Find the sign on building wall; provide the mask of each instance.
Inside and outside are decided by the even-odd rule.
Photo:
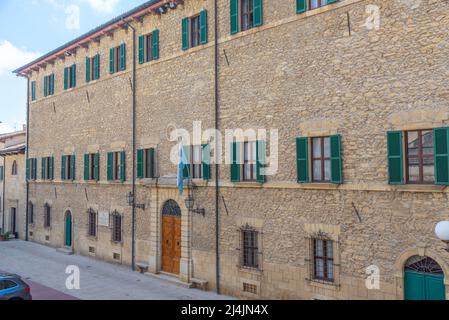
[[[109,227],[109,212],[107,211],[99,211],[98,223],[100,227],[101,226]]]

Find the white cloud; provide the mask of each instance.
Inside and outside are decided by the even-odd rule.
[[[92,9],[102,13],[109,13],[113,12],[116,6],[119,2],[121,0],[79,0],[82,2],[88,3]]]
[[[70,5],[66,8],[65,12],[67,16],[66,18],[65,25],[68,30],[79,30],[80,28],[80,8],[76,5]]]
[[[12,72],[13,70],[26,64],[32,61],[40,56],[42,54],[35,52],[30,52],[23,49],[18,48],[8,41],[4,40],[0,40],[0,75],[6,73]]]
[[[8,123],[0,123],[0,134],[10,133],[22,128],[23,127],[16,125],[18,124],[12,125]]]

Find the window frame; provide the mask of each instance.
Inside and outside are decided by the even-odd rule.
[[[13,176],[17,176],[18,174],[18,167],[17,160],[14,160],[11,168],[11,175]]]
[[[189,163],[190,169],[190,175],[192,179],[202,179],[203,177],[203,146],[201,145],[191,145],[190,148],[190,165]],[[195,150],[197,153],[199,149],[199,154],[200,158],[199,163],[195,162]]]
[[[65,170],[65,179],[62,180],[66,181],[70,181],[75,180],[75,175],[73,171],[72,173],[72,165],[71,167],[72,159],[74,157],[76,162],[76,158],[75,155],[65,155],[64,157],[66,158],[65,163],[66,163]]]
[[[251,29],[254,28],[254,6],[253,1],[255,0],[240,0],[240,8],[239,13],[240,11],[240,18],[239,16],[240,22],[240,30],[243,32]],[[244,19],[246,16],[248,20],[247,25],[244,24]]]
[[[34,225],[34,207],[35,207],[33,203],[30,201],[29,200],[28,207],[28,224],[30,225]]]
[[[310,137],[311,148],[310,157],[311,165],[311,183],[330,183],[332,179],[331,174],[332,174],[331,169],[331,145],[330,136],[322,136],[318,137]],[[314,139],[320,139],[320,157],[315,158],[314,151]],[[321,180],[315,179],[315,161],[320,161]],[[329,145],[328,157],[325,156],[325,139],[329,139]],[[325,175],[326,173],[326,168],[325,164],[328,160],[330,164],[329,169],[329,179],[327,180]]]
[[[146,63],[151,61],[154,60],[153,53],[153,33],[149,33],[144,36],[144,62],[146,62]]]
[[[76,70],[73,69],[76,69],[76,65],[74,64],[68,67],[67,66],[68,70],[67,89],[71,89],[76,87],[76,81],[75,79],[75,84],[73,81],[74,76],[75,78],[76,79]]]
[[[260,270],[261,262],[260,264],[260,259],[259,254],[260,256],[259,242],[260,232],[257,230],[248,226],[240,228],[241,245],[240,243],[241,249],[241,267],[246,268]]]
[[[201,45],[201,21],[200,14],[196,14],[196,15],[189,17],[189,48],[193,48]],[[198,29],[193,29],[196,27]]]
[[[45,204],[44,205],[44,229],[48,229],[51,228],[51,206],[47,203]]]
[[[316,238],[312,238],[312,244],[313,248],[312,257],[313,261],[312,262],[312,266],[313,270],[312,274],[314,280],[322,281],[330,283],[335,283],[335,254],[334,241],[330,239]],[[317,261],[319,260],[323,261],[323,278],[317,274]],[[323,245],[322,251],[323,255],[321,256],[317,255],[317,241],[322,241]],[[332,248],[332,257],[328,257],[328,248],[329,244]],[[330,263],[332,266],[332,277],[329,277],[328,268]]]
[[[121,214],[116,211],[114,211],[111,216],[111,221],[112,219],[111,226],[111,241],[117,243],[122,243],[123,241],[123,236],[122,232],[123,224],[123,218]]]
[[[243,151],[242,155],[243,157],[243,162],[241,166],[242,177],[242,181],[247,182],[253,182],[257,181],[257,141],[246,141],[242,143]],[[248,169],[247,166],[249,166],[250,176],[251,177],[247,178],[247,173]],[[254,154],[256,159],[252,159]],[[248,155],[248,160],[247,158]]]
[[[98,227],[98,215],[96,211],[92,209],[90,209],[87,211],[88,215],[88,236],[93,237],[97,237]]]
[[[89,175],[88,180],[91,181],[96,180],[95,173],[95,165],[96,153],[90,153],[88,154],[89,158]]]
[[[309,10],[313,10],[318,9],[325,6],[329,5],[328,0],[316,0],[318,5],[314,8],[312,8],[312,1],[314,0],[307,0],[308,11]],[[323,1],[327,2],[323,4]]]
[[[433,144],[433,149],[435,146],[435,142],[433,133],[433,129],[418,129],[414,130],[407,130],[403,131],[403,135],[405,152],[404,156],[405,170],[405,184],[426,185],[434,185],[436,181],[435,176],[435,153],[434,148],[431,155],[424,155],[423,150],[423,132],[427,131],[431,133]],[[419,173],[418,177],[418,181],[410,181],[409,167],[410,163],[409,154],[409,134],[417,131],[418,135],[418,155],[412,158],[418,158],[418,169]],[[434,177],[433,181],[428,182],[424,180],[424,159],[427,157],[433,160],[434,173]]]

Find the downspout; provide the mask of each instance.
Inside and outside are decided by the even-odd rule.
[[[219,187],[220,173],[218,159],[219,159],[218,150],[219,145],[218,136],[215,139],[215,198],[215,226],[216,258],[216,293],[220,295],[220,268],[219,235],[220,230],[219,225],[219,201],[220,191]],[[215,113],[215,129],[217,133],[219,129],[219,90],[218,86],[219,78],[218,71],[219,73],[218,38],[218,4],[216,0],[214,2],[214,70],[214,91]]]
[[[132,47],[133,55],[132,88],[132,196],[132,236],[132,270],[135,271],[136,269],[135,255],[136,255],[135,243],[136,241],[135,237],[136,213],[136,31],[134,27],[128,22],[122,19],[122,20],[128,27],[132,29],[133,37]]]
[[[25,165],[28,160],[29,154],[29,117],[30,111],[29,113],[30,99],[30,80],[29,76],[26,77],[27,81],[27,108],[26,141],[26,156]],[[25,241],[29,241],[29,222],[28,224],[29,218],[29,182],[27,177],[25,175],[26,185],[26,201],[25,206],[26,210],[25,223],[25,229],[26,233],[25,237]]]

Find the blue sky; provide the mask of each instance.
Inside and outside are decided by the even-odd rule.
[[[116,16],[147,1],[144,0],[0,0],[0,122],[0,133],[8,132],[16,129],[20,129],[26,121],[26,80],[15,76],[11,71],[54,49]]]

